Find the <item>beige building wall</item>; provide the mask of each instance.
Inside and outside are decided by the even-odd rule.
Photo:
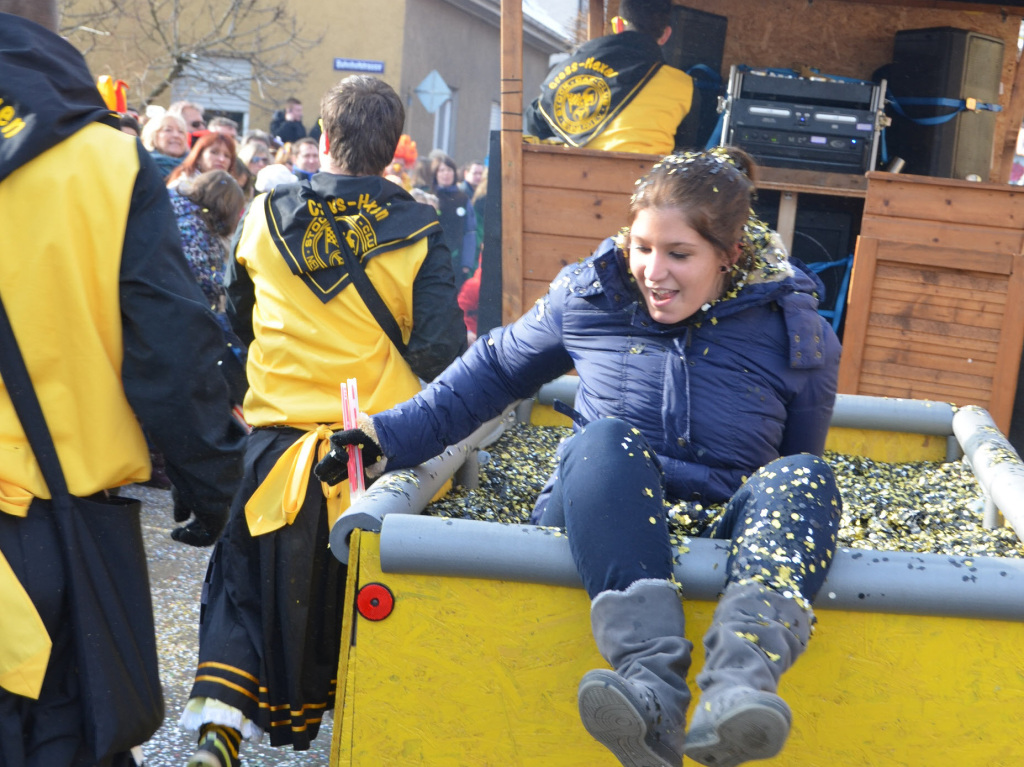
[[[269,90],[271,98],[270,109],[276,108],[291,94],[303,101],[304,123],[309,130],[314,125],[323,93],[342,78],[358,72],[347,70],[334,70],[334,59],[339,58],[384,62],[384,72],[378,76],[397,90],[400,86],[403,61],[403,31],[407,0],[377,0],[373,2],[356,2],[352,0],[337,2],[319,2],[308,0],[288,0],[288,5],[302,29],[304,38],[319,38],[320,42],[310,51],[302,55],[309,73],[302,87],[276,88]],[[255,126],[266,129],[271,112],[263,110],[262,124]]]

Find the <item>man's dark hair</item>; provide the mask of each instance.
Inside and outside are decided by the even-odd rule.
[[[239,127],[237,122],[229,118],[222,116],[214,116],[208,123],[208,127],[211,131],[217,127],[227,127],[235,129],[237,131]]]
[[[364,75],[353,75],[342,80],[326,93],[321,102],[322,126],[328,138],[330,155],[334,163],[351,175],[367,176],[380,174],[393,157],[404,126],[405,112],[401,99],[391,86],[379,79]]]
[[[625,19],[634,30],[647,35],[656,40],[660,38],[666,27],[670,26],[672,0],[620,0],[619,15]]]
[[[285,104],[289,107],[295,105],[301,105],[302,102],[297,98],[293,97],[286,98]]]

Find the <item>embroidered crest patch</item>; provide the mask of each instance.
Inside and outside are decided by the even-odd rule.
[[[554,117],[561,129],[570,134],[585,134],[595,129],[608,116],[611,106],[611,91],[607,82],[601,77],[593,74],[581,73],[566,79],[555,91],[553,105]]]

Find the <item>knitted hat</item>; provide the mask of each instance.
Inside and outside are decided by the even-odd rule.
[[[280,184],[293,183],[297,181],[298,177],[289,170],[285,165],[279,164],[271,164],[261,169],[257,174],[255,184],[255,188],[257,192],[269,192]]]

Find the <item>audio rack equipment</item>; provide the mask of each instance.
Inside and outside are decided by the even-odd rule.
[[[777,167],[860,174],[873,169],[877,158],[885,85],[815,74],[802,76],[791,70],[755,69],[734,65],[731,69],[724,109],[722,143],[737,146],[749,152],[760,164]]]

